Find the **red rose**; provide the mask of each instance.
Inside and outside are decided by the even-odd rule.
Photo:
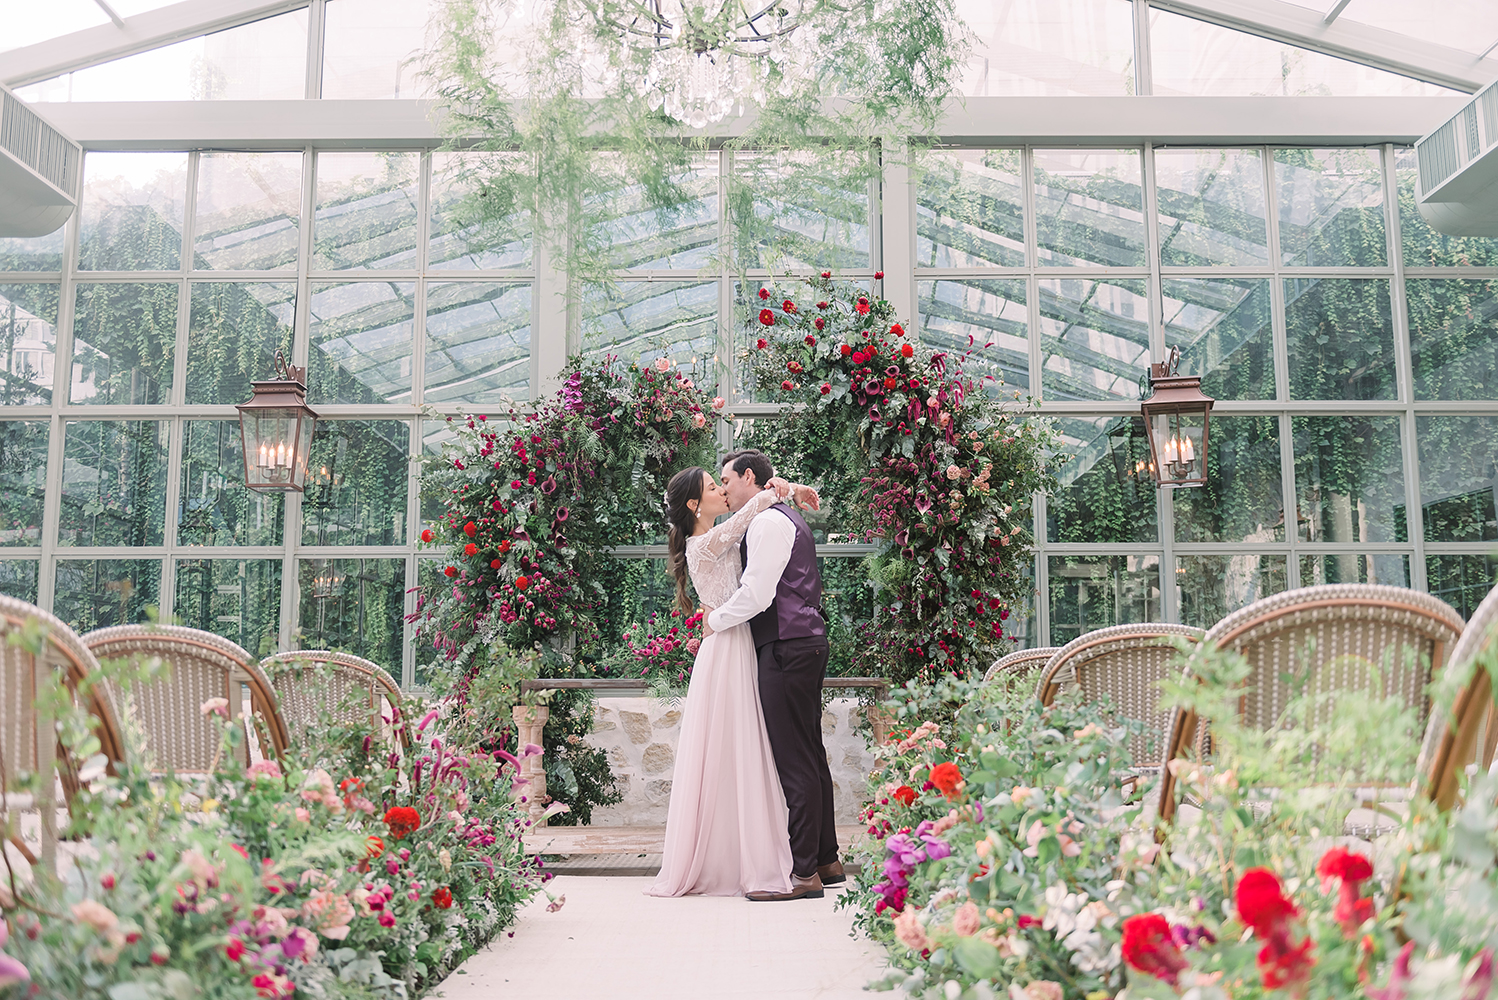
[[[877,356],[877,346],[871,343],[865,347],[865,351],[870,357]]]
[[[499,549],[499,553],[506,553],[510,551],[512,544],[510,539],[505,539],[500,542]]]
[[[769,297],[769,293],[768,289],[761,287],[758,292],[758,295],[761,300],[767,300]]]
[[[789,380],[784,380],[781,384],[782,390],[786,391],[790,391],[794,388],[794,384]]]
[[[764,350],[768,345],[768,341],[764,338],[758,338],[756,345],[757,349]]]
[[[760,321],[763,325],[770,326],[774,325],[775,320],[775,316],[772,310],[765,308],[760,311],[759,317]]]
[[[862,364],[868,359],[868,355],[862,351],[852,353],[851,360],[856,364]]]
[[[1168,921],[1160,914],[1150,913],[1128,917],[1123,923],[1122,957],[1130,967],[1175,986],[1180,972],[1186,969],[1189,965],[1172,939]]]
[[[913,356],[914,350],[912,344],[906,343],[901,345],[900,352],[901,356],[905,358],[909,358]]]
[[[862,300],[856,305],[856,311],[861,315],[866,315],[870,312],[870,308],[867,302]]]
[[[527,589],[530,584],[530,582],[527,576],[521,575],[515,581],[515,586],[517,590],[523,591]]]
[[[825,327],[825,319],[821,317],[816,317],[814,321],[814,325],[817,330],[823,330]]]
[[[420,816],[415,808],[402,806],[392,808],[385,813],[384,820],[397,841],[403,839],[418,829],[421,821]]]
[[[1240,919],[1260,936],[1267,935],[1299,913],[1293,902],[1284,895],[1278,877],[1267,868],[1257,867],[1246,871],[1239,880],[1235,889],[1235,903]]]
[[[852,351],[851,345],[843,344],[840,347],[840,353],[845,357],[850,355]]]
[[[829,308],[829,302],[825,301],[821,301],[817,303],[817,309],[824,310]]]
[[[884,381],[884,385],[886,389],[894,389],[897,384],[897,380],[892,377],[887,377]]]
[[[432,901],[435,906],[440,909],[447,909],[452,907],[453,903],[453,898],[450,889],[444,886],[435,890],[432,894]]]
[[[803,372],[803,367],[799,362],[792,360],[787,363],[788,370],[794,374]]]
[[[820,392],[822,395],[826,395],[830,393],[830,384],[824,383],[820,388]]]
[[[875,280],[882,280],[884,277],[884,272],[880,271],[876,271],[875,276]]]
[[[453,566],[447,566],[444,570],[445,575],[450,578],[457,576],[459,571]]]
[[[793,314],[797,312],[796,304],[791,300],[787,299],[782,302],[782,311],[788,314]]]
[[[524,484],[521,480],[515,478],[510,485],[511,489],[518,490],[522,488]]]
[[[825,271],[820,274],[823,279],[827,279],[831,278],[831,271]]]
[[[463,530],[466,535],[471,538],[475,537],[477,531],[477,527],[475,523],[470,521],[464,525]]]
[[[897,323],[892,325],[889,331],[891,335],[898,337],[903,337],[905,334],[904,328],[899,324]]]
[[[431,543],[434,539],[434,535],[430,528],[422,530],[420,537],[423,543]]]
[[[498,569],[502,564],[502,560],[496,558],[490,561],[490,569]]]
[[[1373,868],[1368,859],[1362,855],[1349,851],[1343,847],[1334,847],[1326,852],[1317,863],[1316,872],[1323,881],[1323,889],[1329,888],[1330,879],[1338,879],[1355,882],[1365,881],[1373,875]]]
[[[809,346],[815,346],[816,342],[816,337],[812,335],[808,335],[804,337],[804,342]]]
[[[465,545],[464,552],[465,556],[470,557],[474,556],[478,553],[478,548],[476,544],[472,542],[470,542]]]
[[[932,767],[927,779],[945,796],[949,799],[955,798],[963,783],[961,772],[955,763],[945,762]]]
[[[908,808],[912,805],[916,797],[916,793],[913,788],[906,785],[901,785],[892,793],[892,797]]]
[[[247,949],[242,940],[237,937],[231,937],[224,948],[225,954],[229,961],[234,962],[239,962]]]

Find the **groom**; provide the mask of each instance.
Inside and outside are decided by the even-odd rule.
[[[758,683],[766,728],[789,811],[789,836],[793,865],[790,892],[748,892],[750,901],[775,901],[823,897],[825,884],[842,883],[846,877],[838,858],[831,777],[820,732],[822,684],[830,652],[820,608],[822,588],[812,534],[801,514],[783,502],[772,505],[753,519],[741,547],[744,570],[738,590],[722,605],[705,616],[705,635],[748,621],[758,654]],[[739,510],[766,486],[774,473],[769,458],[755,450],[740,450],[725,456],[721,477],[731,511]]]

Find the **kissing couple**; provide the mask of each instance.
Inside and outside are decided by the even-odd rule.
[[[770,460],[757,450],[740,450],[724,457],[720,480],[698,466],[674,474],[664,497],[670,566],[676,581],[677,605],[684,615],[692,613],[688,578],[701,603],[704,635],[696,655],[684,709],[671,793],[661,871],[649,895],[743,895],[756,902],[823,897],[825,885],[844,882],[834,823],[832,781],[821,736],[821,689],[830,651],[820,606],[822,586],[812,534],[796,506],[819,510],[817,491],[776,478]]]

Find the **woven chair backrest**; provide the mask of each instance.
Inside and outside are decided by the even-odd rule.
[[[22,772],[36,770],[40,759],[35,701],[37,693],[36,659],[29,650],[0,638],[0,751],[7,784]],[[5,632],[24,627],[29,619],[39,620],[48,629],[44,651],[44,666],[65,669],[67,682],[74,689],[85,676],[99,672],[98,662],[74,631],[61,620],[33,605],[0,594],[0,626]],[[96,720],[95,731],[101,741],[101,750],[112,764],[122,758],[123,751],[115,718],[108,697],[97,687],[88,700],[88,707]]]
[[[1457,692],[1450,714],[1433,713],[1427,725],[1416,773],[1423,793],[1442,810],[1449,809],[1455,801],[1461,771],[1476,759],[1485,767],[1491,764],[1493,753],[1494,704],[1491,677],[1481,660],[1498,642],[1498,587],[1494,587],[1479,605],[1452,649],[1445,669]]]
[[[126,625],[102,629],[83,636],[83,641],[99,659],[159,656],[168,666],[167,672],[150,682],[135,686],[130,694],[134,715],[146,738],[156,769],[188,773],[208,773],[219,757],[220,731],[218,720],[202,712],[202,705],[210,698],[226,698],[231,718],[241,718],[245,687],[249,690],[251,711],[272,742],[265,755],[281,755],[286,748],[285,728],[278,711],[273,690],[250,654],[233,642],[209,632],[175,626]],[[248,740],[239,746],[240,763],[249,764]]]
[[[1200,629],[1172,623],[1142,623],[1113,626],[1086,633],[1057,650],[1044,665],[1036,690],[1042,704],[1050,705],[1063,689],[1076,684],[1091,702],[1107,696],[1118,716],[1143,723],[1145,728],[1130,740],[1130,750],[1135,764],[1143,767],[1160,762],[1159,734],[1165,727],[1169,713],[1161,712],[1159,682],[1180,672],[1177,665],[1178,653],[1168,637],[1179,636],[1197,642],[1204,633]]]
[[[1060,647],[1049,646],[1018,650],[1010,653],[995,661],[986,672],[984,678],[985,682],[993,681],[1004,675],[1019,677],[1027,676],[1041,669],[1051,657]]]
[[[275,688],[280,708],[294,742],[301,744],[309,729],[318,725],[325,711],[343,725],[372,725],[376,732],[395,733],[402,747],[408,747],[410,739],[400,689],[389,673],[377,664],[349,653],[315,650],[276,653],[262,661],[261,666]]]

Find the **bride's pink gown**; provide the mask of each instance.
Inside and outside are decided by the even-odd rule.
[[[648,894],[662,896],[691,894],[738,895],[754,890],[789,891],[792,861],[788,838],[787,809],[764,724],[757,682],[756,652],[747,622],[704,639],[697,654],[685,703],[672,783],[662,867]],[[687,541],[688,571],[701,602],[713,607],[723,604],[737,588],[741,571],[740,543],[753,517],[775,501],[774,493],[765,491],[723,523]]]

